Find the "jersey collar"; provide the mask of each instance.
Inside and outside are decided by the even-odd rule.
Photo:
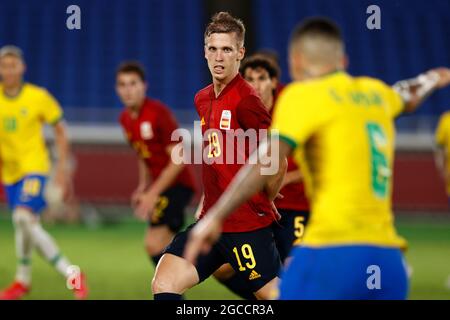
[[[214,89],[214,84],[211,85],[210,96],[211,99],[213,100],[221,98],[224,95],[234,87],[236,83],[243,79],[240,74],[241,73],[237,73],[237,74],[225,87],[217,97],[216,99]]]
[[[19,90],[16,95],[11,96],[7,94],[6,93],[3,86],[2,87],[2,93],[5,98],[13,100],[11,99],[13,99],[17,98],[23,91],[23,90],[25,83],[22,82],[20,86]]]

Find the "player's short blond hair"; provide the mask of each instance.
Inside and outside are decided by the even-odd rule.
[[[235,33],[238,43],[239,47],[243,47],[245,39],[245,28],[244,23],[240,19],[233,17],[230,13],[226,12],[219,12],[214,15],[211,19],[211,21],[208,25],[206,29],[204,34],[205,42],[206,44],[206,40],[211,34],[218,33]]]
[[[334,21],[324,17],[313,17],[305,20],[297,26],[291,34],[289,49],[298,48],[305,54],[310,56],[314,60],[319,62],[322,61],[332,60],[343,55],[345,50],[344,41],[340,28]]]

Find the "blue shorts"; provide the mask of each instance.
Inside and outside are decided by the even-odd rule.
[[[44,191],[47,177],[42,175],[29,175],[14,184],[10,185],[4,185],[9,208],[14,211],[17,206],[29,208],[33,213],[39,214],[46,207],[46,203],[44,197]]]
[[[293,258],[281,277],[279,299],[284,300],[338,300],[349,299],[356,300],[360,299],[365,300],[373,299],[394,300],[406,299],[408,291],[408,281],[406,269],[400,249],[365,245],[354,245],[350,246],[341,246],[317,248],[297,247],[292,252]]]

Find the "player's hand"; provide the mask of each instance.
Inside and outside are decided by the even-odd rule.
[[[436,85],[437,88],[443,88],[449,85],[450,85],[450,70],[449,68],[441,67],[440,68],[436,68],[429,71],[428,73],[436,73],[439,77],[439,79]]]
[[[54,178],[54,182],[56,186],[60,189],[60,193],[62,198],[61,200],[65,199],[67,194],[69,181],[68,180],[65,174],[65,170],[60,167],[57,167],[56,172]]]
[[[200,254],[205,254],[209,252],[211,248],[217,241],[221,235],[222,223],[219,219],[215,218],[211,211],[209,212],[199,221],[189,234],[188,242],[187,242],[184,253],[184,258],[190,262],[195,265],[197,259]]]
[[[271,205],[273,210],[275,214],[275,216],[277,220],[277,221],[281,219],[282,216],[281,215],[278,211],[276,207],[274,202],[272,200]],[[282,198],[285,197],[280,194],[278,194],[277,196],[278,198],[278,195],[282,197]]]
[[[159,195],[152,192],[147,192],[143,193],[138,197],[136,207],[134,211],[136,217],[141,220],[145,221],[151,218],[152,214],[157,203],[159,199]]]
[[[139,185],[133,193],[131,197],[131,206],[134,208],[138,205],[140,198],[144,192],[145,190],[145,186],[143,185]]]

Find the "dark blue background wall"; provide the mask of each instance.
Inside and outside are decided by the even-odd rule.
[[[287,40],[291,31],[300,20],[310,15],[324,15],[334,19],[343,29],[350,62],[349,71],[355,75],[367,75],[380,78],[391,84],[398,80],[414,76],[421,72],[437,66],[445,66],[450,67],[450,0],[370,0],[285,0],[281,1],[271,0],[258,0],[254,17],[256,33],[256,42],[259,47],[268,47],[279,51],[283,71],[287,70],[286,53]],[[423,115],[436,115],[450,108],[450,89],[434,95],[426,105],[417,112]],[[369,16],[366,12],[367,6],[377,4],[381,10],[381,30],[369,30],[366,26],[366,21]],[[288,81],[288,75],[286,71],[283,76],[284,81]]]
[[[203,56],[203,33],[207,18],[203,0],[44,0],[39,0],[0,1],[0,45],[12,43],[24,48],[28,67],[27,80],[46,87],[67,107],[77,107],[80,112],[89,113],[88,120],[102,121],[105,115],[99,111],[111,108],[119,109],[120,104],[114,92],[114,72],[119,62],[125,59],[140,59],[147,68],[151,95],[161,99],[177,110],[193,110],[192,100],[195,92],[209,82],[207,68]],[[450,66],[450,0],[399,0],[395,1],[337,0],[254,0],[252,22],[256,34],[246,36],[252,37],[258,48],[273,48],[279,52],[284,81],[288,81],[286,50],[289,33],[299,20],[310,15],[326,15],[335,19],[343,28],[350,61],[350,73],[357,75],[365,74],[378,77],[390,83],[409,77],[435,66],[443,65]],[[450,107],[450,89],[437,94],[418,112],[422,115],[436,116]],[[66,7],[74,3],[81,7],[82,29],[71,31],[66,28]],[[374,3],[381,7],[382,29],[371,31],[366,28],[366,7]]]

